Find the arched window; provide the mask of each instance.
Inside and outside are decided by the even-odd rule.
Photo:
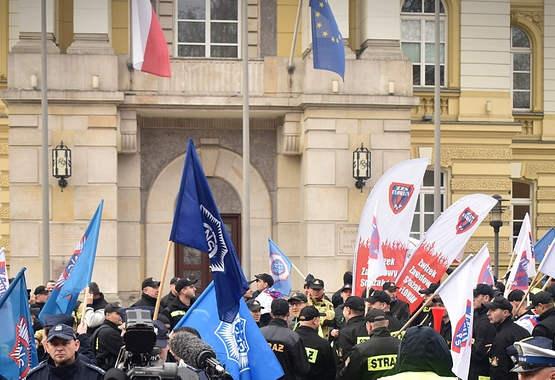
[[[520,28],[513,26],[511,29],[511,64],[512,82],[511,91],[514,110],[518,110],[527,111],[531,110],[531,82],[532,52],[530,39],[526,33]]]
[[[526,213],[528,213],[530,217],[531,223],[533,223],[532,207],[533,201],[532,192],[533,186],[527,183],[514,181],[512,185],[512,246],[514,247],[524,220]],[[532,231],[534,234],[534,229],[532,226]]]
[[[435,0],[404,0],[401,12],[401,45],[404,52],[413,63],[413,86],[433,86],[435,81],[435,70],[434,66],[435,58],[435,22],[434,18],[435,10]],[[440,3],[440,81],[441,86],[445,85],[446,20],[444,4]]]

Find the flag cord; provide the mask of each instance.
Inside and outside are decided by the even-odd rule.
[[[160,280],[159,290],[154,312],[153,316],[153,320],[157,319],[160,307],[161,299],[163,291],[163,286],[165,282],[165,279],[170,256],[172,247],[174,242],[170,240],[168,243],[165,259],[161,277]]]

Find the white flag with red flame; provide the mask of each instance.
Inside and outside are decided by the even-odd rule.
[[[492,270],[491,259],[488,248],[487,249],[487,242],[474,257],[473,262],[473,266],[478,275],[476,284],[486,284],[491,286],[494,285],[494,279]]]
[[[420,242],[414,253],[406,263],[396,282],[398,287],[397,298],[409,303],[411,313],[415,311],[423,299],[423,295],[418,291],[427,288],[434,283],[438,283],[443,275],[485,217],[496,203],[495,198],[484,194],[472,194],[460,199],[448,208],[433,224]]]
[[[360,296],[367,285],[368,273],[368,261],[372,236],[373,214],[376,203],[381,202],[377,214],[377,219],[380,225],[380,242],[387,274],[379,276],[372,285],[379,288],[386,281],[393,281],[403,267],[407,251],[409,247],[408,239],[415,207],[419,195],[422,179],[429,163],[429,159],[415,159],[402,162],[389,169],[378,181],[373,188],[367,200],[361,216],[356,243],[353,276],[353,295]]]

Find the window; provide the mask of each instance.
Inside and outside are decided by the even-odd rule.
[[[513,26],[511,29],[511,43],[512,69],[512,91],[513,109],[527,111],[531,110],[531,61],[532,53],[530,40],[526,33],[521,29]]]
[[[425,173],[414,215],[411,230],[410,237],[416,239],[421,239],[434,221],[434,174],[433,170],[427,170]],[[443,212],[445,207],[445,177],[444,173],[441,173],[440,189],[441,195],[441,212]]]
[[[178,0],[177,37],[177,57],[223,57],[234,58],[238,57],[239,26],[238,19],[239,12],[238,5],[238,0]]]
[[[413,63],[413,86],[433,86],[435,81],[434,76],[435,69],[434,65],[435,61],[435,23],[434,19],[435,11],[435,0],[404,0],[401,12],[401,43],[403,51]],[[444,87],[445,79],[445,10],[442,2],[440,5],[440,84]]]
[[[527,212],[529,215],[532,224],[532,186],[529,184],[521,182],[513,182],[512,187],[512,246],[514,247]]]

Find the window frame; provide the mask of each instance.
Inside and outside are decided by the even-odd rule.
[[[534,89],[533,76],[534,61],[533,52],[533,44],[532,39],[527,31],[522,27],[515,25],[511,25],[510,30],[510,53],[511,57],[510,64],[511,79],[510,84],[510,88],[511,104],[513,112],[531,112],[533,105],[533,93]],[[529,106],[526,108],[514,108],[514,73],[515,75],[514,66],[514,54],[527,54],[530,58],[530,70],[527,72],[529,76],[530,86],[530,90],[515,90],[518,92],[529,92]],[[513,47],[513,36],[512,29],[516,28],[526,35],[531,46],[527,48],[519,47]],[[519,71],[516,73],[527,73],[523,71]]]
[[[528,185],[530,190],[528,198],[518,198],[514,197],[514,189],[512,189],[511,193],[513,196],[511,202],[510,209],[511,215],[510,230],[511,234],[510,238],[512,250],[513,249],[518,238],[519,231],[522,226],[524,219],[515,219],[514,206],[528,206],[528,212],[530,220],[532,236],[533,238],[535,234],[534,222],[534,200],[535,188],[534,183],[524,181],[514,180],[512,184],[517,183],[521,184]],[[515,236],[515,223],[518,223],[520,226]]]
[[[187,0],[176,0],[174,3],[175,16],[174,27],[174,52],[173,56],[177,58],[200,59],[232,59],[234,60],[242,58],[242,30],[241,26],[242,18],[242,13],[243,1],[237,0],[237,16],[236,20],[212,20],[210,13],[211,12],[210,5],[211,0],[205,0],[206,17],[202,20],[179,19],[179,2]],[[237,26],[237,43],[211,43],[211,27],[213,22],[218,23],[235,23]],[[179,23],[184,21],[202,23],[205,25],[204,38],[204,42],[200,43],[196,42],[179,42]],[[237,56],[233,57],[211,57],[212,52],[211,49],[214,46],[232,46],[237,48]],[[196,46],[204,46],[205,50],[204,56],[179,56],[179,46],[183,45]]]

